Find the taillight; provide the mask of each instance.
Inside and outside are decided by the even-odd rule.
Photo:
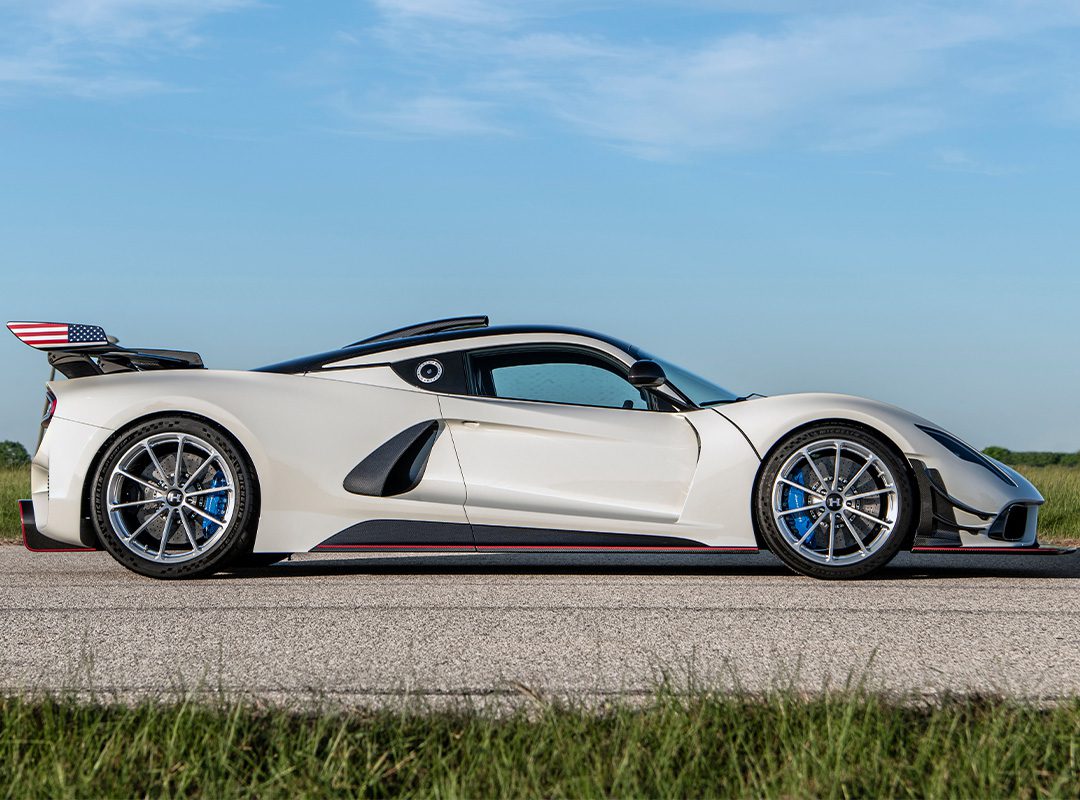
[[[53,416],[56,410],[57,402],[57,398],[51,390],[46,389],[46,399],[44,411],[41,423],[42,427],[47,427]]]

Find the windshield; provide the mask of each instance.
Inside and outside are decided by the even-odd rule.
[[[650,359],[661,365],[669,381],[690,400],[697,406],[708,406],[734,402],[738,396],[706,379],[663,359],[649,356]]]

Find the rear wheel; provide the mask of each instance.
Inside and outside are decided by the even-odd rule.
[[[114,442],[102,460],[93,484],[94,521],[101,543],[120,563],[138,573],[157,578],[198,577],[225,567],[251,547],[254,475],[234,443],[214,427],[185,417],[169,417],[142,423]]]
[[[800,432],[783,441],[767,459],[758,480],[754,505],[757,525],[772,552],[794,570],[813,577],[829,579],[853,578],[869,574],[891,560],[907,539],[914,522],[914,492],[904,462],[880,436],[858,427],[841,424],[826,424]]]

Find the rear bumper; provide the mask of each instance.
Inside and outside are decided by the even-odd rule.
[[[54,416],[31,463],[31,493],[34,509],[34,526],[37,531],[52,540],[63,543],[67,548],[78,549],[95,546],[96,538],[86,518],[85,498],[86,482],[95,456],[113,432],[102,428]]]
[[[23,543],[26,548],[32,552],[90,552],[96,548],[81,546],[76,546],[49,538],[37,529],[33,500],[19,500],[19,506]]]

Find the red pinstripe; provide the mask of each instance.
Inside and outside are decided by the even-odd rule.
[[[500,550],[559,551],[609,551],[679,552],[683,551],[698,552],[703,551],[745,553],[759,553],[758,548],[744,547],[719,547],[699,546],[677,547],[647,546],[619,546],[559,545],[555,546],[539,545],[485,545],[477,548],[477,551]],[[325,545],[319,544],[313,550],[365,550],[384,549],[407,550],[444,549],[473,552],[473,548],[461,545],[405,545],[383,544],[359,544]]]

